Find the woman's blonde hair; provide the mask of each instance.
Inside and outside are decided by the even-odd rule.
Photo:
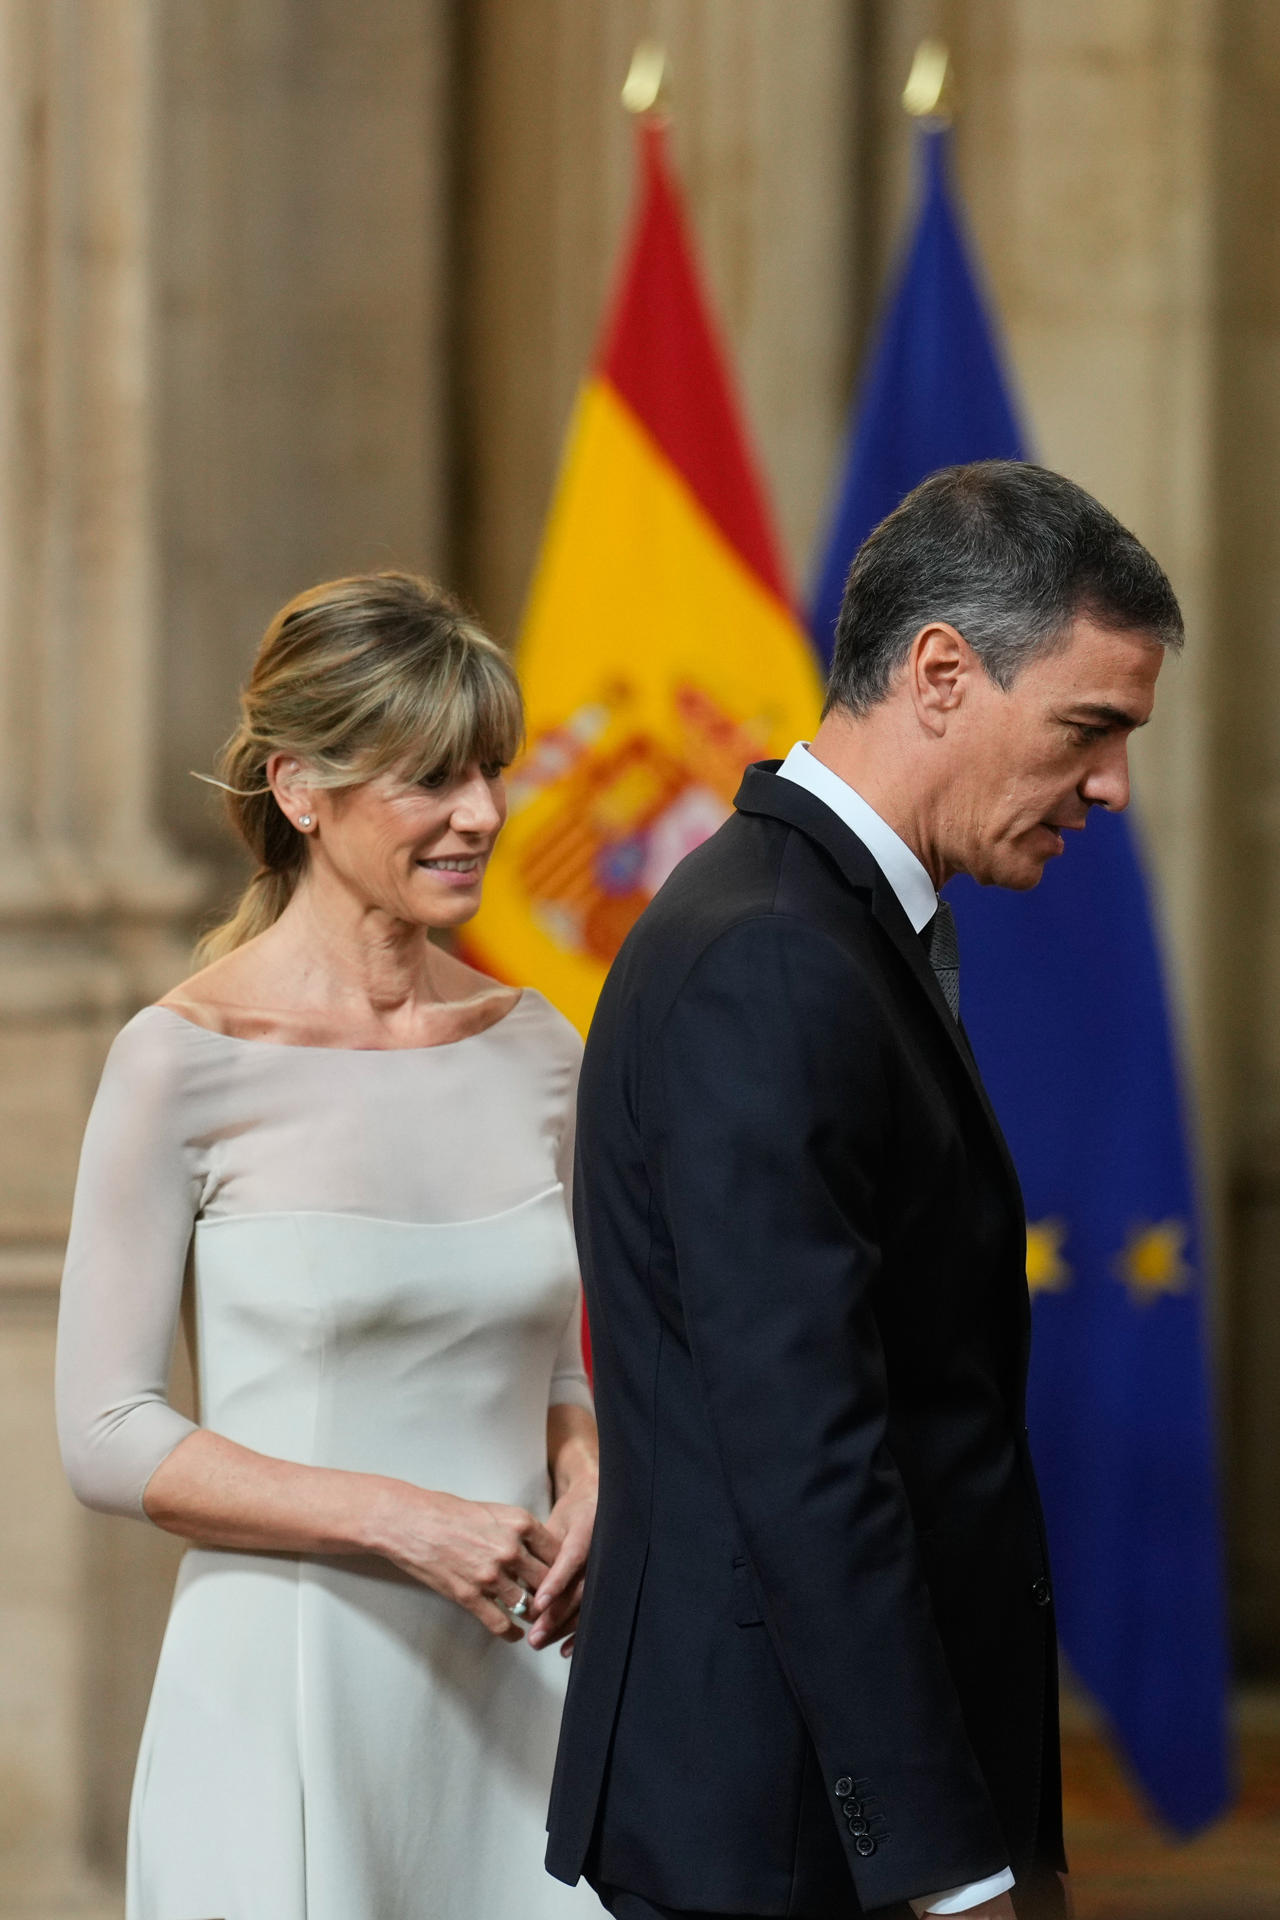
[[[270,755],[281,751],[306,763],[311,785],[335,789],[357,785],[391,769],[411,783],[429,776],[451,778],[473,765],[509,764],[522,738],[523,712],[519,687],[507,656],[435,584],[406,572],[386,571],[325,582],[300,594],[279,611],[266,630],[241,701],[241,722],[219,755],[217,784],[224,788],[230,822],[258,865],[230,918],[204,934],[196,950],[197,964],[208,964],[266,930],[283,912],[307,863],[307,841],[279,808],[266,779]]]

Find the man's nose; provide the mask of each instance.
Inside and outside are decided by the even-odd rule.
[[[1126,741],[1103,760],[1091,766],[1079,788],[1080,796],[1090,805],[1099,805],[1110,811],[1122,811],[1128,806],[1130,798],[1130,779]]]

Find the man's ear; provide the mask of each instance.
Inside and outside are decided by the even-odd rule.
[[[972,651],[958,630],[946,622],[931,622],[919,631],[912,643],[908,658],[908,680],[919,720],[930,732],[941,734],[962,702],[965,682],[975,663]]]

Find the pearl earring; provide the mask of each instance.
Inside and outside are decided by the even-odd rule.
[[[312,816],[308,813],[299,816],[298,824],[300,828],[305,829],[309,828],[312,824]]]

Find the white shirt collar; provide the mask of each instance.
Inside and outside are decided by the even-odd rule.
[[[789,779],[821,799],[859,838],[886,877],[917,934],[927,925],[937,911],[938,897],[925,867],[901,838],[852,787],[809,752],[807,743],[796,742],[779,768],[777,777]]]

